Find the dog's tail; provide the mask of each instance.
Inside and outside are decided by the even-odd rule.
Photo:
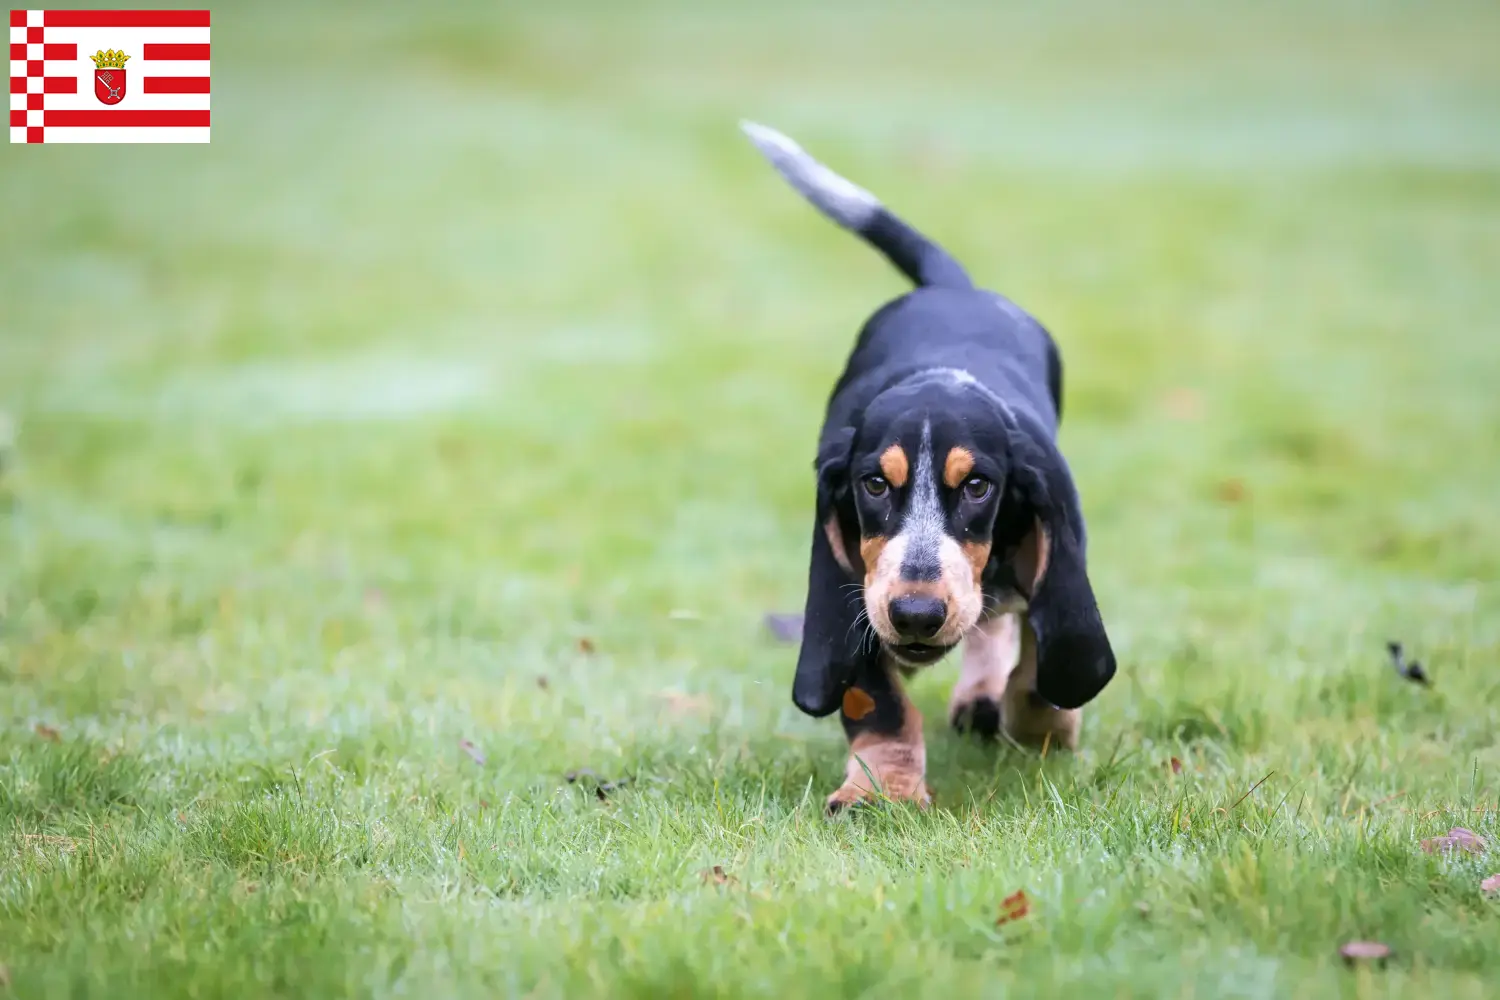
[[[966,271],[950,254],[885,208],[875,196],[820,163],[787,136],[764,125],[743,121],[740,127],[779,173],[817,209],[844,228],[857,233],[884,254],[903,273],[918,285],[968,289],[973,285]]]

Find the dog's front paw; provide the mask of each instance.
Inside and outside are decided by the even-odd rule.
[[[875,791],[863,775],[857,780],[849,779],[827,799],[825,808],[828,815],[835,815],[846,808],[867,802],[883,799],[893,801],[912,801],[925,810],[931,803],[932,797],[921,775],[908,776],[898,775],[886,775],[879,792]]]
[[[957,732],[970,732],[983,739],[992,739],[998,734],[1001,723],[1001,708],[995,699],[982,695],[967,701],[957,702],[950,706],[950,723]]]

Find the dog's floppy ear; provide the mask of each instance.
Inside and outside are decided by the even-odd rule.
[[[1066,709],[1077,708],[1094,698],[1114,676],[1116,663],[1086,570],[1084,528],[1077,494],[1066,462],[1044,430],[1022,426],[1012,440],[1012,475],[1030,511],[1031,520],[1011,563],[1016,580],[1029,600],[1027,618],[1037,639],[1037,694],[1052,705]]]
[[[859,584],[863,571],[850,557],[858,558],[858,528],[849,493],[848,466],[854,435],[852,427],[826,433],[817,458],[817,502],[801,645],[793,688],[793,701],[803,712],[819,718],[835,711],[858,664],[876,653],[858,619],[862,604]]]

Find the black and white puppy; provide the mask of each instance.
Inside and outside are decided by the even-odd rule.
[[[816,161],[791,139],[765,126],[743,123],[743,130],[783,177],[820,211],[882,252],[917,288],[878,309],[866,322],[830,398],[816,458],[817,500],[804,628],[793,691],[795,705],[815,717],[839,710],[851,747],[845,782],[827,801],[834,810],[873,795],[872,778],[889,798],[929,801],[920,715],[902,689],[899,676],[933,663],[965,639],[962,671],[949,708],[953,725],[993,736],[1000,727],[1020,742],[1076,746],[1082,706],[1098,694],[1115,674],[1115,659],[1086,573],[1084,521],[1070,471],[1055,443],[1061,408],[1062,370],[1057,346],[1041,324],[1005,297],[976,287],[956,259],[886,209],[874,196]]]

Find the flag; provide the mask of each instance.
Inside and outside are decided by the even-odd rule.
[[[11,143],[208,142],[210,130],[210,12],[206,10],[11,10],[10,15],[10,131]]]

